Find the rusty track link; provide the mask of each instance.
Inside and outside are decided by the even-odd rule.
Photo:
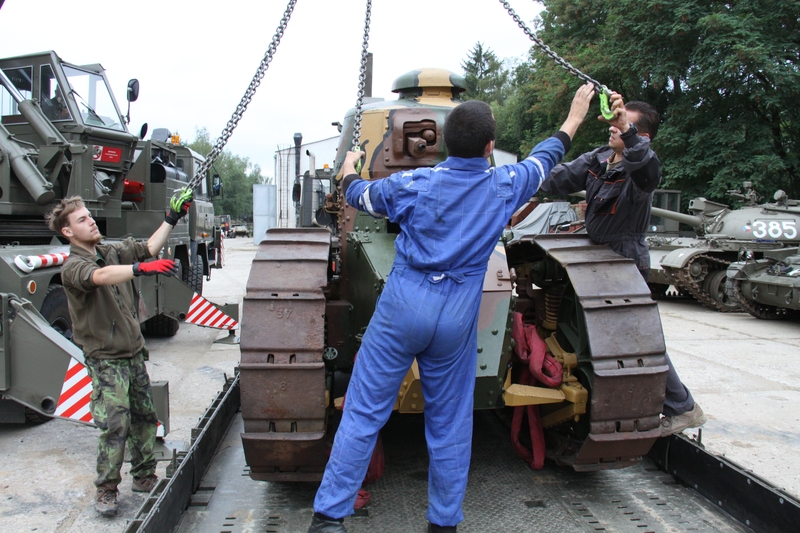
[[[717,270],[725,270],[731,262],[704,253],[693,258],[685,267],[680,269],[674,268],[668,268],[668,273],[678,287],[692,295],[697,301],[707,308],[720,312],[741,312],[743,309],[739,306],[728,306],[722,305],[713,298],[703,287],[703,283],[707,277]],[[704,276],[698,278],[694,277],[690,274],[690,268],[693,263],[698,260],[702,260],[712,264],[721,265],[721,268],[715,269],[708,269]]]
[[[660,415],[664,400],[667,372],[665,344],[656,302],[651,299],[649,288],[639,274],[633,262],[581,235],[540,235],[522,238],[521,245],[528,241],[533,244],[532,255],[542,254],[534,249],[539,248],[566,271],[571,286],[565,292],[558,321],[558,335],[567,341],[578,358],[578,373],[583,375],[582,384],[590,390],[588,415],[579,422],[548,431],[548,456],[558,462],[585,471],[627,466],[639,460],[660,436]]]
[[[326,462],[326,396],[325,369],[322,356],[325,343],[325,317],[327,274],[331,240],[330,233],[323,229],[270,229],[261,243],[252,265],[243,302],[240,369],[242,414],[245,431],[242,435],[242,443],[252,479],[272,481],[314,481],[320,479]]]

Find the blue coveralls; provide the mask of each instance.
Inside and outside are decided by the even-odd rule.
[[[348,390],[343,415],[313,510],[334,519],[352,515],[358,491],[365,476],[378,433],[389,418],[402,380],[416,357],[419,366],[424,400],[425,433],[430,461],[427,520],[441,526],[454,526],[463,520],[462,505],[465,494],[471,453],[473,397],[477,357],[477,322],[487,262],[509,217],[535,193],[549,171],[563,156],[565,147],[562,141],[553,136],[535,147],[528,158],[518,164],[492,168],[485,158],[449,158],[435,167],[397,173],[379,181],[354,180],[345,193],[348,203],[375,216],[385,216],[400,225],[401,231],[395,242],[396,259],[360,347]]]

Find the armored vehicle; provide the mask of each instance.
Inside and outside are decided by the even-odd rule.
[[[795,247],[764,252],[762,259],[755,259],[748,249],[743,254],[743,260],[732,263],[727,268],[727,285],[728,297],[738,302],[741,307],[756,318],[765,319],[800,319],[800,248]]]
[[[689,215],[655,207],[651,210],[653,215],[677,221],[692,227],[696,234],[690,237],[678,235],[647,235],[651,255],[650,288],[656,296],[663,294],[671,284],[681,292],[692,296],[708,308],[724,312],[742,311],[738,301],[729,297],[726,288],[726,271],[729,264],[736,261],[741,251],[747,248],[755,259],[763,258],[765,252],[782,248],[800,243],[800,216],[792,206],[797,201],[788,199],[785,194],[776,194],[774,203],[759,203],[759,197],[750,182],[744,182],[744,193],[730,190],[729,195],[743,201],[744,205],[737,209],[701,197],[689,201]]]
[[[65,240],[48,229],[44,219],[54,200],[75,195],[81,196],[107,240],[132,236],[146,239],[162,222],[170,197],[188,182],[187,172],[193,172],[202,156],[162,140],[139,141],[146,133],[146,124],[138,137],[129,132],[101,65],[75,65],[65,62],[53,51],[0,60],[0,271],[0,290],[4,303],[2,335],[5,346],[1,361],[5,371],[0,374],[0,420],[22,422],[24,413],[33,416],[62,416],[83,421],[88,412],[88,392],[80,386],[80,410],[68,405],[66,383],[86,385],[82,352],[71,344],[71,323],[60,272],[70,250]],[[189,215],[175,227],[163,255],[181,261],[181,278],[138,278],[134,281],[139,299],[139,318],[149,333],[174,336],[180,320],[186,319],[195,296],[202,292],[202,278],[218,265],[219,231],[213,227],[213,208],[209,200],[215,184],[206,179],[194,190],[197,198]],[[126,97],[129,103],[138,99],[139,82],[130,80]],[[23,328],[22,314],[27,315],[30,328]],[[48,339],[46,346],[39,346],[38,336]],[[65,337],[66,343],[53,338],[53,333]]]
[[[479,322],[479,352],[475,396],[475,409],[539,409],[543,426],[548,429],[547,453],[553,460],[582,471],[628,466],[645,455],[660,434],[659,419],[666,381],[665,346],[656,305],[632,262],[580,235],[525,236],[509,245],[499,240],[486,272]],[[325,206],[332,221],[331,226],[269,230],[261,243],[250,272],[243,307],[240,369],[244,452],[252,479],[302,482],[320,479],[333,426],[331,417],[344,394],[359,344],[391,268],[398,225],[354,210],[340,196]],[[423,69],[400,76],[392,85],[398,100],[365,104],[361,124],[361,146],[367,153],[361,176],[376,181],[404,169],[435,165],[447,158],[441,130],[447,115],[459,102],[458,94],[464,90],[464,79],[441,69]],[[520,326],[535,326],[549,353],[563,365],[554,388],[521,383],[522,363],[513,357],[512,320],[516,316]],[[417,414],[425,408],[415,364],[398,392],[396,411]],[[352,144],[355,110],[345,116],[334,172],[341,178],[342,159]]]

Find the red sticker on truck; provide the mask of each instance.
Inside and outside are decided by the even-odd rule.
[[[93,147],[93,160],[98,161],[112,163],[117,163],[121,161],[122,157],[122,149],[120,148],[95,145]]]

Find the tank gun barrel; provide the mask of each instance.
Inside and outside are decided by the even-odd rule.
[[[651,207],[651,214],[674,220],[691,226],[694,228],[702,228],[704,225],[704,220],[700,217],[681,213],[656,207]],[[572,193],[571,196],[576,196],[582,198],[586,197],[585,191],[579,191],[581,192]]]
[[[695,228],[702,228],[704,225],[704,221],[701,217],[690,215],[656,207],[651,207],[651,214],[678,221],[678,222],[686,224]]]

